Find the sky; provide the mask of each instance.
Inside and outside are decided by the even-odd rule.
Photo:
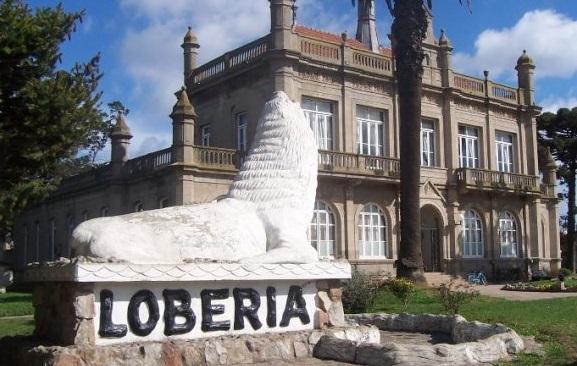
[[[188,26],[192,27],[200,42],[199,60],[201,64],[268,33],[270,25],[269,1],[263,0],[27,0],[32,8],[57,5],[60,1],[68,12],[85,10],[86,15],[71,39],[62,45],[62,68],[70,69],[75,62],[86,62],[99,52],[101,57],[103,104],[119,99],[130,111],[127,122],[134,136],[129,152],[130,158],[170,146],[171,142],[171,121],[169,115],[176,100],[173,93],[183,85],[182,52],[180,45]],[[434,29],[437,36],[443,28],[454,46],[454,70],[480,77],[484,70],[489,70],[491,79],[516,87],[515,62],[525,48],[536,64],[536,96],[538,104],[548,111],[555,111],[560,107],[577,107],[577,0],[473,0],[471,8],[459,5],[459,0],[433,0]],[[349,0],[297,0],[297,23],[339,34],[345,31],[352,37],[356,32],[356,11]],[[386,46],[392,20],[383,0],[377,0],[377,26],[381,43]],[[99,154],[98,161],[109,160],[109,147]]]

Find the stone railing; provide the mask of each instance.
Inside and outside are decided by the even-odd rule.
[[[458,168],[455,172],[458,183],[470,186],[475,186],[482,189],[505,189],[518,191],[519,190],[535,192],[540,192],[538,177],[534,176],[511,173],[507,173],[489,170],[465,168]]]
[[[216,76],[226,71],[237,67],[240,65],[244,65],[249,64],[259,59],[261,55],[265,54],[269,50],[270,36],[268,35],[229,52],[201,66],[193,71],[191,78],[194,85],[199,84],[211,79]]]
[[[397,178],[399,175],[400,164],[398,159],[338,152],[319,150],[319,171],[341,173],[387,176]],[[239,169],[244,157],[239,151],[228,149],[203,146],[195,146],[193,156],[193,164],[198,167],[208,169],[229,170],[233,171]]]
[[[331,151],[319,150],[319,170],[331,172],[342,173],[379,175],[398,178],[400,170],[400,163],[398,159],[383,157],[347,153]]]
[[[172,148],[167,148],[127,161],[124,170],[127,175],[131,176],[137,174],[152,171],[158,168],[172,164]]]
[[[507,86],[498,84],[492,83],[491,92],[491,96],[495,98],[504,100],[510,102],[517,103],[518,99],[517,94],[517,90]]]
[[[545,184],[540,184],[540,191],[542,196],[550,198],[556,198],[555,185]]]
[[[373,52],[357,50],[356,49],[352,51],[352,65],[354,66],[370,72],[375,72],[379,74],[383,74],[392,75],[392,59],[383,55],[374,53]]]
[[[236,150],[212,147],[204,146],[195,146],[193,150],[193,158],[194,164],[202,168],[215,168],[229,170],[239,169],[242,157]]]
[[[485,96],[485,83],[483,80],[461,74],[455,73],[453,77],[453,83],[454,87],[464,92],[475,95],[480,96]]]
[[[336,63],[341,59],[340,50],[340,46],[330,43],[304,37],[300,36],[300,50],[303,55],[312,59],[331,62]]]

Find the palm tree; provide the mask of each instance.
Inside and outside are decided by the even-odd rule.
[[[421,241],[420,196],[420,145],[422,80],[423,70],[422,63],[424,56],[422,44],[425,38],[428,24],[427,11],[432,9],[432,0],[410,0],[385,0],[390,12],[394,19],[392,26],[392,44],[395,60],[397,85],[399,96],[399,112],[401,128],[400,141],[400,196],[401,200],[400,213],[400,223],[401,239],[397,264],[397,276],[406,278],[424,283]],[[465,0],[469,6],[471,0]],[[462,4],[464,0],[458,0]]]

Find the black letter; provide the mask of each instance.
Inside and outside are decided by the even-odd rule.
[[[159,310],[156,297],[150,290],[140,290],[134,295],[132,297],[129,303],[128,310],[128,321],[131,331],[138,336],[147,336],[153,331],[159,319]],[[144,301],[148,308],[149,317],[146,323],[142,324],[139,314],[139,307]]]
[[[123,324],[121,325],[117,325],[112,322],[113,299],[113,295],[112,291],[104,289],[100,293],[100,316],[99,335],[102,337],[112,337],[119,338],[124,337],[127,333],[127,326]]]
[[[256,290],[248,288],[245,289],[233,288],[233,295],[235,303],[235,312],[234,329],[239,330],[244,328],[244,317],[245,315],[255,331],[262,327],[262,323],[259,321],[257,312],[260,306],[260,295]],[[250,306],[244,306],[243,300],[248,298],[251,302]]]
[[[277,326],[276,325],[276,289],[273,287],[267,287],[266,294],[267,292],[267,325],[272,328]]]
[[[191,308],[191,296],[187,291],[182,289],[174,290],[164,289],[163,294],[165,304],[164,319],[165,325],[164,334],[168,336],[178,334],[182,334],[190,332],[194,328],[196,320],[195,314]],[[181,316],[185,318],[185,324],[175,324],[175,316]],[[175,306],[174,301],[177,300],[181,303],[179,306]]]
[[[291,286],[287,297],[287,301],[280,325],[282,327],[287,327],[289,324],[291,318],[295,317],[299,317],[303,324],[307,324],[310,322],[310,318],[306,309],[306,302],[302,295],[302,288],[299,286]],[[296,309],[294,306],[296,301]]]
[[[220,289],[218,290],[201,290],[202,318],[201,328],[203,332],[223,330],[225,331],[230,329],[230,321],[212,322],[212,315],[219,315],[224,313],[224,305],[221,304],[217,305],[212,305],[211,300],[221,300],[229,297],[229,289]]]

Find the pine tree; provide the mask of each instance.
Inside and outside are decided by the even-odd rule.
[[[558,174],[561,178],[563,184],[567,186],[568,191],[565,197],[568,203],[566,245],[562,253],[562,266],[575,271],[576,229],[576,217],[577,212],[576,201],[577,150],[577,107],[572,109],[564,108],[559,109],[556,114],[548,112],[540,115],[537,119],[539,134],[539,143],[549,148],[556,161],[561,164],[558,170]]]
[[[60,5],[54,8],[41,8],[33,10],[21,0],[0,0],[0,237],[9,232],[15,215],[31,204],[45,197],[58,183],[63,174],[82,150],[87,156],[74,164],[84,166],[93,161],[94,154],[104,146],[110,127],[110,120],[100,108],[101,93],[97,90],[101,76],[98,55],[85,64],[78,63],[69,71],[59,69],[61,62],[60,44],[71,37],[84,13],[67,13]]]

